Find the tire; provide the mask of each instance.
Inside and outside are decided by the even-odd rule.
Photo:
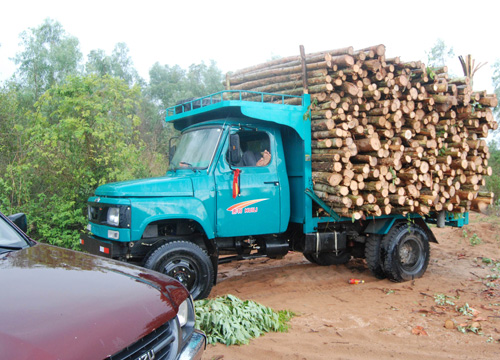
[[[306,259],[310,262],[314,264],[317,264],[316,259],[313,255],[314,254],[303,254]]]
[[[365,249],[365,258],[369,269],[374,276],[379,279],[387,278],[383,268],[382,254],[381,249],[382,237],[379,235],[373,235],[366,238]]]
[[[212,263],[208,255],[196,244],[186,241],[174,241],[165,244],[159,247],[148,256],[145,262],[145,267],[165,274],[181,282],[190,292],[194,299],[202,299],[208,296],[214,283],[214,271]]]
[[[427,234],[422,228],[417,225],[404,222],[396,225],[390,231],[384,238],[382,243],[383,269],[385,274],[390,280],[398,282],[413,280],[422,276],[426,272],[430,257],[430,248]]]
[[[322,266],[339,265],[347,263],[351,259],[351,255],[348,251],[342,250],[338,254],[334,253],[321,253],[317,254],[313,253],[309,254],[303,254],[306,259],[312,263]]]

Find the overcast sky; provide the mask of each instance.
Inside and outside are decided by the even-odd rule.
[[[223,72],[232,71],[269,60],[274,56],[287,56],[299,54],[299,45],[304,45],[306,53],[352,46],[356,49],[378,44],[386,44],[387,57],[400,56],[403,61],[426,60],[426,54],[439,38],[455,50],[456,57],[447,64],[455,74],[462,74],[457,55],[472,54],[477,62],[488,62],[488,66],[479,71],[476,76],[474,89],[492,91],[490,66],[500,57],[500,49],[498,45],[498,29],[500,2],[492,0],[457,1],[380,1],[350,0],[280,1],[273,0],[231,1],[167,1],[148,0],[136,1],[92,0],[80,1],[36,0],[3,2],[0,13],[0,81],[10,77],[16,68],[11,59],[19,50],[19,35],[22,31],[40,26],[47,17],[61,23],[66,32],[78,38],[84,57],[93,49],[103,49],[109,55],[117,42],[126,42],[135,66],[141,76],[148,80],[148,71],[155,62],[187,68],[191,64],[214,59]]]

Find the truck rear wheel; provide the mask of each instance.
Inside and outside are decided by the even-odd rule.
[[[365,249],[365,258],[369,269],[376,278],[381,279],[387,278],[383,268],[383,262],[381,250],[382,237],[379,235],[372,235],[366,238]]]
[[[336,253],[321,253],[317,254],[313,253],[309,254],[304,254],[305,258],[312,263],[322,266],[339,265],[347,263],[351,259],[351,255],[347,250],[343,250]]]
[[[165,244],[159,247],[148,256],[145,262],[145,267],[165,274],[181,282],[190,292],[194,299],[201,299],[208,296],[214,283],[214,270],[209,256],[196,244],[186,241],[174,241]]]
[[[391,280],[398,282],[412,280],[420,277],[425,273],[430,257],[430,248],[427,234],[422,228],[414,224],[408,224],[403,222],[394,226],[384,238],[382,243],[383,267],[386,276]]]

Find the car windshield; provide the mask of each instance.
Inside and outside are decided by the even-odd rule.
[[[170,166],[173,169],[207,169],[212,160],[222,133],[222,129],[217,127],[213,127],[211,128],[206,128],[193,130],[183,133],[179,140],[177,147]]]
[[[0,217],[0,253],[7,250],[13,250],[18,249],[29,246],[27,242],[7,221]]]

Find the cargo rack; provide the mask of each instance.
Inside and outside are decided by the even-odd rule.
[[[166,118],[168,119],[176,115],[184,113],[193,110],[206,107],[220,103],[224,101],[244,101],[275,104],[282,105],[304,105],[302,96],[249,91],[245,90],[225,90],[202,97],[183,100],[177,104],[166,109]]]

